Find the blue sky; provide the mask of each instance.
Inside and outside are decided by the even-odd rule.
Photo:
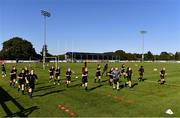
[[[59,54],[68,51],[95,52],[107,52],[119,49],[125,50],[127,52],[134,52],[141,53],[142,41],[142,37],[139,31],[144,30],[149,31],[145,36],[145,51],[151,51],[156,54],[160,53],[162,51],[175,52],[180,50],[180,0],[0,0],[0,44],[6,40],[16,36],[26,39],[32,42],[38,54],[41,51],[43,43],[43,18],[40,13],[41,8],[47,10],[53,15],[47,19],[47,40],[49,52],[53,54]],[[0,49],[3,48],[1,44]]]

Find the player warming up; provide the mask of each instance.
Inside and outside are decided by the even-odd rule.
[[[101,66],[98,64],[96,71],[96,76],[94,81],[96,84],[96,80],[98,77],[98,81],[100,84],[101,80]]]
[[[126,79],[126,75],[125,68],[125,64],[122,64],[121,69],[121,75],[123,75],[124,79]]]
[[[57,80],[57,84],[60,85],[60,67],[57,67],[55,71],[55,79],[54,83],[55,85]]]
[[[85,67],[83,72],[82,75],[82,87],[85,87],[85,90],[89,89],[87,88],[88,86],[88,69],[89,68]]]
[[[106,76],[108,75],[107,71],[108,69],[108,64],[106,63],[103,69],[102,76],[103,76],[105,72]]]
[[[6,64],[2,63],[2,78],[5,78],[6,76],[6,70],[5,65]]]
[[[144,69],[144,68],[145,67],[141,66],[138,71],[139,73],[139,79],[138,79],[140,82],[143,81]]]
[[[112,86],[113,84],[113,74],[114,68],[111,68],[108,73],[109,77],[109,85]]]
[[[35,88],[35,82],[38,78],[36,74],[34,74],[34,70],[31,70],[31,71],[28,77],[27,76],[28,86],[28,94],[31,99],[32,97],[32,95]]]
[[[18,76],[18,92],[21,88],[22,92],[23,96],[24,95],[25,85],[26,80],[25,79],[25,73],[23,68],[21,72]]]
[[[115,89],[119,90],[119,84],[120,86],[119,80],[120,76],[120,72],[118,68],[116,68],[114,69],[112,75],[113,73],[113,89]]]
[[[132,70],[129,66],[127,69],[126,75],[127,73],[127,81],[129,82],[126,82],[125,87],[127,84],[130,89],[132,86]]]
[[[166,81],[165,82],[165,77],[167,74],[166,73],[166,69],[164,68],[162,68],[160,72],[160,80],[158,80],[159,84],[163,85]]]
[[[51,68],[49,70],[49,74],[50,74],[49,78],[49,82],[53,81],[54,79],[54,72],[55,70],[53,66],[51,66]]]
[[[14,65],[10,73],[11,78],[10,76],[10,86],[11,86],[15,87],[16,81],[17,71],[15,66]]]
[[[70,68],[68,68],[66,72],[66,84],[68,88],[70,86],[68,85],[72,82],[71,81],[72,72]]]

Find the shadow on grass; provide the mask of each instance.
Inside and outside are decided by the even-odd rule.
[[[147,79],[147,78],[143,78],[142,81],[148,80]]]
[[[110,79],[105,79],[107,80],[100,81],[103,83],[108,81]]]
[[[88,89],[89,92],[94,90],[103,86],[104,85],[100,85],[96,86],[92,88]]]
[[[53,85],[49,85],[47,86],[39,87],[34,90],[34,92],[43,91],[41,90],[46,90],[51,89],[56,87]]]
[[[138,83],[134,83],[131,88],[134,88],[137,84],[138,86]]]
[[[45,83],[38,83],[37,81],[36,85],[41,85]]]
[[[0,86],[0,103],[3,109],[6,114],[7,115],[3,117],[14,117],[12,116],[26,117],[30,114],[35,110],[40,109],[36,106],[34,106],[30,108],[26,109],[19,103],[11,96],[2,88]],[[16,106],[19,110],[19,111],[15,113],[12,113],[14,112],[10,110],[6,104],[6,102],[10,102],[9,101],[13,103],[15,107]]]
[[[80,88],[81,84],[80,83],[78,84],[70,85],[69,88],[71,88],[79,86]]]
[[[52,94],[58,93],[66,90],[64,89],[60,90],[52,91],[39,95],[32,96],[34,97],[32,98],[37,97],[41,97]]]

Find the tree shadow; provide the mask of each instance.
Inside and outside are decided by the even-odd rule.
[[[94,90],[103,86],[104,85],[100,85],[93,87],[87,90],[89,91],[89,92]]]
[[[15,116],[26,117],[30,114],[35,110],[40,109],[36,106],[34,106],[30,108],[26,109],[19,103],[11,96],[1,87],[0,88],[0,103],[2,107],[6,114],[5,118],[6,117],[10,117]],[[19,112],[13,113],[8,107],[5,102],[9,102],[9,101],[13,103],[19,110]]]
[[[60,90],[58,90],[49,92],[42,94],[33,96],[33,98],[36,97],[41,97],[52,94],[58,93],[66,90],[64,89]]]

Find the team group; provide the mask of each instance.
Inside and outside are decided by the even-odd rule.
[[[131,67],[125,67],[125,64],[122,64],[121,68],[111,68],[108,72],[108,64],[105,64],[105,65],[102,72],[101,71],[101,67],[98,63],[97,67],[94,80],[95,84],[96,82],[100,83],[101,81],[101,75],[102,77],[105,73],[107,77],[108,75],[109,77],[109,83],[112,88],[115,89],[119,90],[120,88],[120,78],[122,77],[128,81],[125,84],[125,86],[131,88],[132,86],[132,74],[133,72]],[[32,97],[33,92],[35,88],[35,82],[36,82],[38,78],[36,74],[35,75],[34,70],[30,70],[30,72],[27,67],[24,67],[18,75],[17,77],[17,70],[15,66],[13,66],[11,71],[10,74],[10,86],[14,86],[12,87],[18,86],[18,91],[20,91],[21,90],[23,95],[25,94],[25,90],[27,92],[30,97]],[[54,82],[52,83],[60,85],[60,71],[61,73],[60,67],[58,67],[55,69],[52,65],[51,68],[47,71],[49,71],[50,78],[49,76],[49,82]],[[82,68],[82,77],[81,86],[86,88],[84,89],[87,90],[88,90],[88,70],[87,63],[85,62],[83,67]],[[66,84],[68,88],[69,86],[70,82],[71,84],[71,78],[73,73],[74,73],[69,67],[66,72]],[[165,74],[166,76],[165,68],[162,68],[160,71],[160,78],[158,81],[159,84],[164,84],[165,82]],[[138,71],[139,72],[139,76],[138,80],[140,81],[143,81],[144,69],[143,65],[142,67],[141,65]],[[5,78],[6,76],[6,70],[5,65],[6,64],[2,63],[2,78]]]

